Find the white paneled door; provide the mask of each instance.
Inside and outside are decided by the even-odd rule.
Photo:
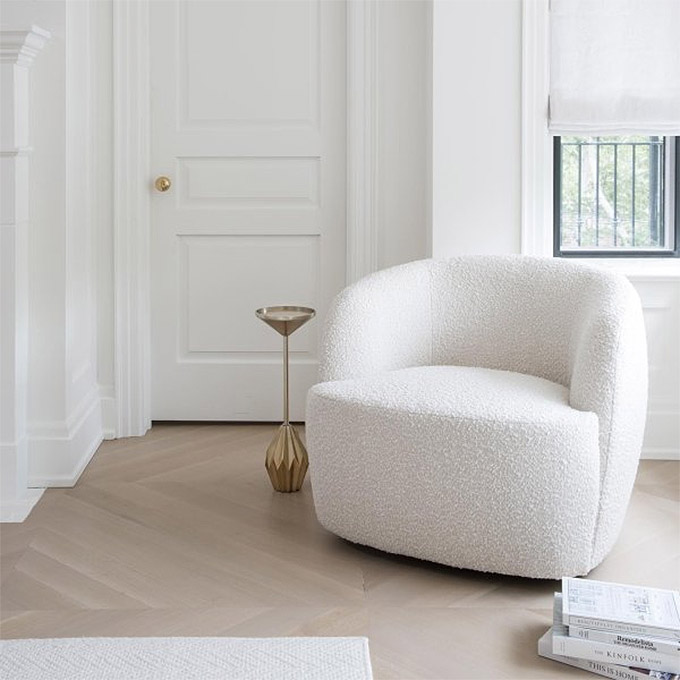
[[[254,316],[256,307],[286,304],[313,306],[320,315],[291,337],[291,418],[303,419],[306,389],[315,381],[320,323],[333,295],[342,288],[345,278],[345,71],[346,51],[345,4],[335,0],[158,0],[151,3],[151,48],[152,173],[170,178],[171,187],[163,193],[152,187],[152,417],[157,420],[277,420],[281,418],[281,337]]]

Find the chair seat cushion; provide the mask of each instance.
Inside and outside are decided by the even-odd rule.
[[[400,414],[404,417],[439,416],[451,419],[502,422],[504,427],[512,423],[576,424],[584,414],[570,407],[568,390],[563,386],[538,377],[507,371],[465,366],[425,366],[389,371],[367,379],[330,382],[313,387],[315,396]]]
[[[588,572],[598,503],[600,473],[597,415],[571,408],[566,387],[535,376],[484,368],[453,366],[430,366],[395,370],[364,379],[320,383],[309,391],[307,411],[307,437],[313,493],[318,518],[325,527],[344,538],[384,550],[466,568],[544,578]]]

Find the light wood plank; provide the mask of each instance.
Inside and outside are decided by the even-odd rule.
[[[277,427],[273,424],[158,424],[144,437],[104,443],[74,489],[49,489],[25,523],[0,527],[0,634],[5,638],[25,637],[199,635],[211,636],[368,635],[376,678],[534,678],[587,677],[585,673],[537,658],[535,641],[550,624],[552,593],[560,584],[452,569],[349,544],[322,529],[315,518],[309,480],[298,494],[278,494],[271,489],[264,467],[264,452]],[[663,587],[680,588],[680,462],[642,461],[623,533],[609,558],[593,572],[593,577]]]

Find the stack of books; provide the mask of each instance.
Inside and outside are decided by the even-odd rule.
[[[680,680],[680,591],[675,591],[573,578],[562,578],[562,593],[554,593],[553,627],[538,641],[538,652],[541,656],[618,680]]]

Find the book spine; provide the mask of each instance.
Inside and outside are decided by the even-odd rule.
[[[680,640],[674,640],[623,634],[615,631],[600,630],[596,630],[575,626],[570,626],[568,630],[569,637],[595,641],[628,648],[633,648],[646,651],[672,655],[680,653]]]
[[[617,631],[621,633],[626,633],[649,637],[675,639],[677,635],[674,630],[663,628],[658,628],[649,626],[642,624],[636,624],[624,623],[605,619],[601,619],[569,615],[563,618],[566,618],[565,625],[600,630]]]
[[[557,662],[583,669],[598,675],[618,680],[650,680],[650,676],[632,669],[621,666],[594,661],[556,655],[552,651],[548,634],[539,640],[538,651],[539,655]],[[670,676],[670,680],[677,680],[677,676]]]
[[[553,645],[552,650],[555,654],[605,663],[645,668],[672,673],[680,673],[680,654],[673,655],[661,654],[633,648],[626,648],[605,643],[558,635],[553,635]]]

